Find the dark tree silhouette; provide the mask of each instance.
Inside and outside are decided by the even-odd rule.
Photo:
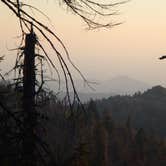
[[[40,95],[41,90],[43,89],[43,85],[45,82],[43,74],[43,61],[47,61],[57,74],[60,87],[61,84],[61,76],[56,64],[51,60],[47,51],[40,41],[37,38],[38,35],[42,35],[45,39],[54,52],[59,62],[62,71],[64,76],[66,88],[66,95],[67,101],[71,111],[75,104],[75,103],[79,104],[81,103],[76,90],[73,79],[72,75],[66,61],[64,59],[63,55],[54,44],[51,37],[57,40],[62,47],[69,61],[72,65],[78,72],[86,83],[88,84],[88,82],[78,68],[74,65],[69,56],[69,54],[65,46],[56,34],[51,29],[41,22],[31,13],[24,7],[28,7],[34,10],[42,13],[38,8],[31,5],[30,3],[28,4],[21,0],[1,0],[1,3],[7,6],[11,12],[13,12],[19,20],[21,32],[22,39],[19,47],[18,48],[18,54],[14,68],[18,73],[15,84],[17,89],[22,88],[23,90],[23,112],[21,121],[22,125],[21,124],[20,132],[23,136],[22,137],[22,148],[21,152],[22,160],[22,164],[26,166],[32,166],[37,164],[36,157],[36,141],[42,147],[45,152],[50,155],[49,150],[47,147],[37,135],[36,132],[36,124],[38,119],[37,114],[35,107],[37,95]],[[106,1],[101,3],[100,1],[96,0],[63,0],[62,3],[65,3],[67,7],[71,9],[72,12],[80,17],[87,24],[89,29],[92,29],[104,27],[111,27],[121,24],[119,23],[107,22],[107,19],[102,18],[108,17],[112,18],[112,16],[118,14],[113,9],[117,6],[126,2],[127,1],[122,1],[110,4],[111,0]],[[74,99],[71,99],[69,92],[69,84],[72,84],[72,89],[74,93]],[[35,51],[36,47],[41,50],[42,54],[37,54]],[[36,73],[37,71],[40,72],[40,80],[37,80]],[[97,20],[101,17],[100,21]]]

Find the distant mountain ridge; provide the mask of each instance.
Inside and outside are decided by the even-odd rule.
[[[139,91],[142,92],[146,90],[152,86],[144,82],[131,78],[127,76],[118,76],[106,81],[103,81],[99,87],[98,87],[97,91],[105,93],[103,92],[110,92],[116,94],[134,94],[134,93]]]
[[[95,89],[94,91],[89,88],[90,87],[84,86],[84,82],[81,80],[77,80],[75,81],[75,85],[76,87],[81,100],[81,101],[85,102],[90,100],[91,98],[94,99],[108,98],[109,96],[122,95],[132,95],[137,92],[143,92],[148,89],[152,87],[152,86],[148,84],[138,80],[131,78],[127,76],[117,76],[119,77],[115,77],[109,80],[103,81],[96,81],[95,80],[96,84],[91,84],[91,86]],[[71,91],[71,97],[73,93]],[[62,95],[63,97],[63,92]]]

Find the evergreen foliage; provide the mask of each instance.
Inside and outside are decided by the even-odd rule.
[[[49,160],[44,160],[47,161],[45,165],[68,166],[166,166],[166,144],[165,140],[154,135],[149,135],[143,128],[137,129],[134,128],[131,123],[131,117],[128,117],[125,124],[118,124],[114,121],[110,112],[106,111],[101,112],[97,106],[95,101],[91,101],[84,106],[87,111],[86,114],[82,112],[79,116],[74,117],[66,116],[66,106],[61,102],[56,100],[55,96],[51,96],[48,101],[42,108],[38,108],[42,112],[47,113],[48,119],[41,119],[41,123],[43,127],[39,126],[38,134],[50,145],[55,163],[50,162]],[[10,136],[17,138],[10,129],[15,129],[8,119],[4,121],[5,116],[1,107],[0,112],[1,123],[0,136],[0,165],[4,166],[7,165],[13,165],[14,162],[19,166],[19,159],[17,155],[18,145],[14,145]],[[5,100],[8,107],[8,103],[15,103],[16,97],[11,97],[16,95],[10,87],[10,89],[3,85],[1,85],[0,89],[5,91],[6,96],[1,93],[1,100],[6,98],[7,95],[9,100]],[[6,122],[8,127],[4,127],[2,122]],[[44,165],[41,161],[38,165]],[[17,105],[12,105],[11,108],[13,108]]]

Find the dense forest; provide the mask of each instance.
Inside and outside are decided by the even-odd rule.
[[[85,111],[78,107],[73,113],[62,101],[58,101],[56,97],[51,93],[45,94],[41,103],[41,98],[38,99],[40,114],[41,116],[37,134],[46,142],[49,147],[51,159],[47,156],[45,156],[45,165],[72,166],[152,166],[166,166],[166,144],[165,139],[155,134],[148,129],[150,121],[156,116],[156,131],[161,131],[161,135],[164,135],[164,121],[162,121],[162,116],[164,120],[164,111],[162,115],[161,113],[164,109],[165,96],[166,92],[164,88],[158,86],[153,88],[142,94],[138,93],[133,96],[118,96],[112,97],[98,101],[91,101],[84,105]],[[19,146],[17,143],[19,136],[17,133],[14,120],[0,107],[0,116],[1,120],[0,127],[0,165],[18,165],[19,157]],[[14,108],[17,108],[17,114],[22,113],[18,111],[20,106],[21,91],[15,91],[12,87],[1,84],[0,93],[0,98],[6,108],[12,110],[13,113],[16,113]],[[161,114],[161,119],[156,114]],[[131,105],[135,100],[133,108]],[[160,127],[160,123],[163,125],[163,128]],[[132,114],[131,110],[136,112]],[[37,165],[41,165],[40,161]],[[157,121],[160,122],[158,125]]]
[[[138,92],[131,96],[130,95],[122,96],[119,95],[110,97],[106,99],[99,100],[95,102],[97,106],[98,109],[111,114],[112,117],[116,122],[124,124],[129,117],[130,119],[133,127],[138,128],[144,128],[147,132],[159,135],[165,137],[166,137],[166,123],[165,119],[166,115],[166,89],[160,86],[156,86],[144,92],[145,93]]]

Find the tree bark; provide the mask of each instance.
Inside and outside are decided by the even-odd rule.
[[[37,121],[37,119],[35,109],[35,51],[36,37],[32,30],[32,32],[28,34],[27,33],[25,40],[24,59],[23,78],[23,113],[24,117],[23,122],[24,127],[23,142],[22,146],[23,148],[22,154],[23,160],[23,165],[28,166],[35,166],[36,164],[35,151],[36,146],[35,142],[35,136],[34,134]]]

